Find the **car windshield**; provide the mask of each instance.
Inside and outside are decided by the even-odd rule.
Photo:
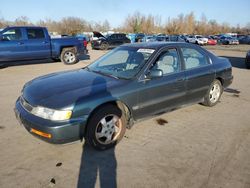
[[[99,59],[88,66],[87,69],[90,71],[95,72],[109,76],[117,78],[128,79],[134,78],[148,60],[154,51],[154,49],[137,48],[127,47],[120,47],[111,51]]]

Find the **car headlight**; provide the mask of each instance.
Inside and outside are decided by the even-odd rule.
[[[52,109],[39,106],[35,107],[34,106],[31,112],[33,114],[37,116],[42,118],[51,120],[56,121],[67,120],[71,118],[72,112],[71,110],[56,110]]]

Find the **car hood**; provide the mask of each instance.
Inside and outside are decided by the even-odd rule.
[[[29,82],[24,86],[23,91],[23,96],[25,100],[29,103],[34,106],[43,106],[49,108],[56,109],[60,109],[69,107],[73,105],[78,101],[86,99],[93,97],[97,95],[104,95],[109,94],[111,97],[111,93],[112,88],[122,86],[128,80],[121,80],[91,72],[85,69],[80,69],[78,70],[70,71],[55,73],[39,77]]]
[[[93,34],[94,34],[93,37],[102,38],[107,38],[100,33],[101,32],[94,31]]]

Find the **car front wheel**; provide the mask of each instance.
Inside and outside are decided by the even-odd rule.
[[[100,47],[101,50],[108,50],[109,46],[110,45],[106,42],[103,42]]]
[[[123,137],[125,133],[126,129],[126,119],[123,112],[117,107],[113,105],[106,105],[102,107],[101,107],[91,116],[89,121],[88,124],[86,135],[86,140],[90,145],[96,149],[101,150],[105,150],[115,146]]]
[[[204,100],[203,104],[206,106],[211,106],[209,107],[216,105],[218,102],[222,94],[223,90],[223,88],[220,81],[216,79],[217,80],[214,80],[210,86],[208,91],[205,97],[204,96]]]

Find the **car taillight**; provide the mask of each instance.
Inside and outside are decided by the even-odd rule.
[[[87,41],[85,39],[83,42],[84,47],[87,47]]]

